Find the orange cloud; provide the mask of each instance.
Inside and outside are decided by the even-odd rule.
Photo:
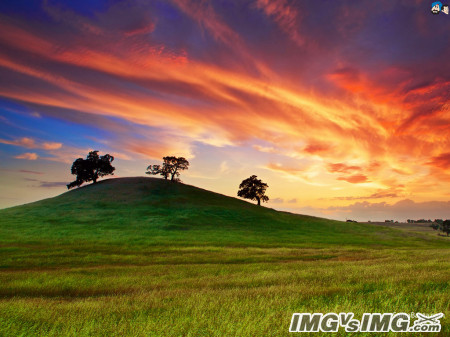
[[[62,143],[50,142],[44,142],[42,145],[42,149],[47,150],[54,150],[58,149],[62,147]]]
[[[353,196],[335,197],[331,199],[335,200],[363,200],[376,199],[397,198],[402,196],[398,189],[394,188],[393,189],[383,190],[379,190],[376,192],[369,195],[361,196]]]
[[[432,158],[428,163],[430,165],[440,168],[444,170],[450,170],[450,152],[446,152],[448,153],[443,153],[439,155]]]
[[[360,171],[361,169],[361,167],[357,166],[350,166],[343,163],[330,163],[332,164],[328,164],[328,168],[329,172],[349,173],[351,173],[355,171]]]
[[[29,148],[35,148],[36,146],[35,142],[33,139],[26,137],[22,137],[24,138],[14,140],[10,140],[0,139],[0,143],[11,145],[24,147]]]
[[[17,146],[19,146],[32,149],[37,148],[43,149],[46,150],[53,150],[58,149],[62,147],[62,143],[52,142],[43,142],[38,144],[34,139],[28,137],[24,137],[19,139],[14,140],[10,140],[0,139],[0,143]]]
[[[311,143],[307,145],[302,151],[306,152],[310,154],[315,154],[320,155],[328,152],[334,148],[330,145],[323,143]]]
[[[73,29],[79,28],[77,44],[62,45],[51,36],[26,28],[26,24],[2,19],[0,29],[9,33],[0,36],[0,41],[18,54],[8,53],[7,49],[0,51],[0,66],[29,80],[13,85],[0,85],[0,95],[7,98],[43,106],[126,120],[144,126],[163,129],[170,135],[183,135],[183,140],[175,142],[169,136],[155,144],[146,140],[119,140],[124,150],[145,157],[159,158],[166,152],[192,154],[191,144],[195,142],[217,146],[240,145],[261,140],[265,146],[253,145],[258,151],[299,159],[322,160],[315,164],[338,180],[354,183],[396,181],[426,175],[427,162],[443,163],[438,158],[450,144],[445,132],[450,131],[450,113],[439,93],[449,88],[449,82],[441,79],[420,85],[411,82],[411,71],[393,67],[383,70],[376,76],[358,68],[342,66],[323,76],[341,92],[333,96],[307,89],[280,76],[268,68],[255,53],[249,51],[241,36],[226,23],[208,2],[173,0],[179,9],[207,31],[218,42],[228,47],[239,60],[228,67],[195,58],[186,51],[140,40],[139,36],[154,32],[157,22],[144,22],[131,29],[121,29],[112,40],[104,27],[87,19],[81,19],[73,13],[54,11],[52,15],[70,23]],[[299,13],[285,1],[261,1],[257,5],[297,42],[303,41],[298,35]],[[57,152],[63,144],[20,139],[2,143]],[[312,172],[304,172],[293,165],[286,167],[269,164],[267,168],[311,180]],[[255,66],[236,66],[241,61]],[[378,162],[377,167],[359,163]],[[20,81],[11,74],[11,81]],[[425,99],[430,105],[422,105]]]
[[[37,160],[38,159],[38,155],[35,153],[23,153],[23,154],[15,156],[14,158],[19,159],[33,160]]]
[[[305,171],[304,169],[293,167],[286,167],[278,163],[270,163],[265,166],[269,169],[276,171],[281,171],[279,172],[287,173],[291,175],[297,175]]]
[[[341,180],[346,181],[350,183],[356,184],[360,183],[364,183],[369,181],[367,176],[361,174],[357,174],[355,175],[338,177],[337,180]]]

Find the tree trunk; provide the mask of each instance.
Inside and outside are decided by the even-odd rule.
[[[257,205],[260,206],[260,198],[258,197],[256,197],[257,201]]]

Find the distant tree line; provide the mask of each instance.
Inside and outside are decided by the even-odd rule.
[[[448,220],[448,219],[444,221],[440,219],[436,219],[435,222],[434,222],[429,226],[431,227],[435,230],[440,230],[445,233],[449,236],[450,230],[450,220]],[[436,220],[441,220],[440,222],[436,221]]]
[[[423,219],[415,220],[409,219],[408,218],[407,223],[432,223],[433,221],[430,219],[427,220]],[[441,222],[444,220],[440,219],[435,219],[434,222],[443,223]]]
[[[449,236],[450,230],[450,220],[445,220],[444,222],[443,220],[442,227],[442,231],[448,235],[446,236]]]

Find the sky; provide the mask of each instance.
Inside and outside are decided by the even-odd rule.
[[[144,176],[147,165],[160,163],[165,155],[185,156],[191,165],[181,176],[182,182],[234,197],[241,181],[254,174],[268,184],[269,207],[282,210],[342,220],[353,219],[361,221],[450,218],[450,15],[431,13],[431,1],[381,1],[209,0],[138,0],[122,1],[100,0],[81,1],[69,0],[1,0],[0,8],[0,209],[59,195],[67,190],[65,185],[76,178],[70,174],[71,162],[93,150],[114,155],[115,177]]]

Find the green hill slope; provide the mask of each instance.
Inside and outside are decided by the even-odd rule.
[[[0,211],[0,336],[99,336],[103,337],[126,336],[292,336],[288,329],[294,312],[353,312],[358,319],[366,312],[401,312],[444,313],[447,318],[450,311],[448,274],[450,257],[447,240],[368,224],[348,223],[280,212],[190,186],[149,178],[125,178],[107,180],[65,193],[57,197]],[[449,324],[445,323],[437,336],[449,336]],[[342,328],[336,336],[348,336]]]
[[[53,244],[81,243],[111,244],[125,246],[141,246],[171,244],[187,246],[202,245],[252,246],[318,247],[329,245],[388,245],[392,246],[405,245],[421,245],[425,243],[424,237],[410,235],[392,229],[354,223],[347,223],[319,218],[288,213],[254,205],[244,201],[183,184],[175,184],[161,179],[137,177],[104,180],[94,185],[88,185],[53,198],[0,211],[0,238],[1,242],[40,243],[47,242]]]

